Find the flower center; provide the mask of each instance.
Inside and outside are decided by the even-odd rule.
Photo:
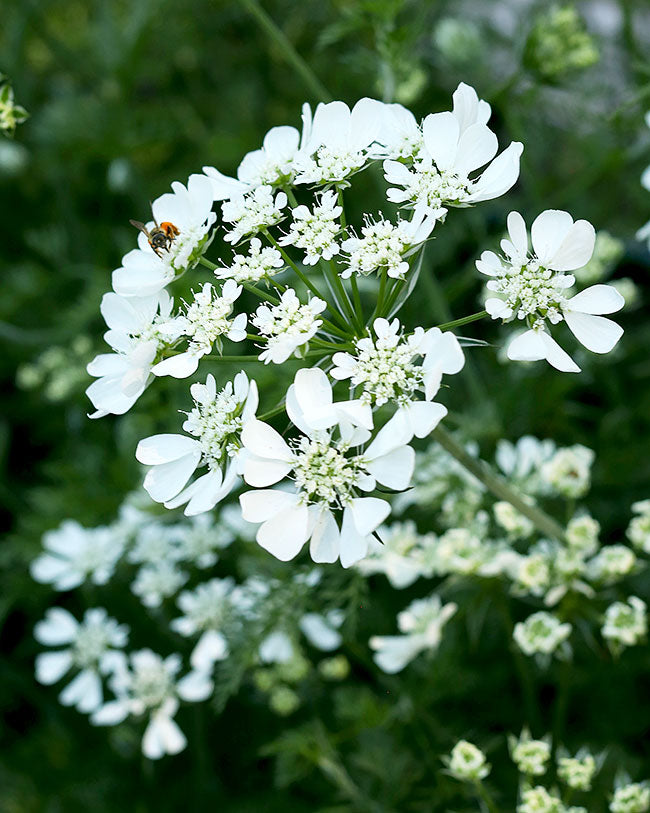
[[[198,439],[201,445],[203,457],[201,461],[212,469],[220,468],[228,455],[232,456],[240,447],[239,436],[241,431],[243,402],[238,401],[232,390],[230,383],[209,402],[197,402],[184,423],[183,428]]]
[[[347,505],[352,500],[354,487],[363,469],[362,457],[345,458],[344,452],[348,449],[343,443],[337,446],[332,445],[331,437],[311,439],[304,436],[293,444],[294,450],[293,468],[295,484],[301,495],[302,502],[307,504],[316,503],[341,507]]]
[[[408,345],[402,343],[392,347],[372,346],[358,350],[353,370],[352,381],[355,385],[362,385],[364,390],[361,397],[363,401],[372,405],[380,406],[390,401],[402,404],[412,399],[413,394],[423,382],[422,368],[412,363],[413,351]]]

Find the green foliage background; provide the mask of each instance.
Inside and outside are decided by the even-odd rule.
[[[273,124],[298,123],[301,103],[320,100],[286,59],[286,51],[259,26],[248,2],[145,0],[29,0],[2,6],[0,65],[31,117],[11,141],[0,142],[0,186],[2,287],[0,325],[3,408],[0,423],[0,488],[7,534],[0,547],[2,647],[0,670],[0,811],[135,811],[221,808],[230,811],[364,810],[369,798],[377,811],[446,809],[437,760],[432,760],[410,698],[422,691],[425,664],[378,684],[354,657],[352,679],[288,720],[236,697],[218,719],[188,719],[189,750],[158,766],[130,756],[134,744],[114,739],[56,701],[56,693],[34,683],[32,627],[52,601],[50,591],[33,583],[26,569],[44,531],[70,516],[90,526],[111,520],[122,498],[140,479],[133,452],[137,440],[161,426],[179,390],[163,380],[125,418],[88,422],[83,365],[102,347],[99,302],[122,255],[134,245],[128,217],[145,218],[148,201],[208,163],[230,174]],[[601,57],[591,68],[549,77],[531,56],[529,35],[546,2],[426,2],[422,0],[265,0],[264,6],[333,97],[352,103],[361,96],[392,94],[420,116],[449,106],[450,94],[462,79],[490,101],[501,143],[517,138],[525,144],[520,182],[511,194],[473,210],[455,212],[426,256],[439,283],[425,273],[408,318],[427,324],[475,311],[480,286],[472,261],[503,229],[507,212],[517,207],[529,220],[545,208],[564,208],[625,241],[625,254],[614,275],[631,277],[641,289],[642,306],[621,316],[627,333],[613,357],[591,360],[582,376],[561,375],[540,364],[523,367],[499,365],[494,347],[475,351],[470,381],[449,397],[464,430],[490,455],[498,438],[532,433],[564,444],[583,443],[598,453],[591,507],[612,542],[622,535],[632,501],[650,496],[650,325],[645,314],[650,258],[633,234],[650,216],[650,195],[639,186],[639,174],[650,161],[650,136],[642,117],[650,102],[650,12],[644,0],[583,4]],[[512,678],[488,639],[466,656],[436,660],[437,679],[419,696],[441,752],[462,736],[518,730],[522,722]],[[650,766],[650,747],[642,735],[650,724],[649,659],[644,650],[621,665],[599,664],[589,673],[578,673],[568,723],[575,745],[592,740],[608,744],[632,766]],[[69,380],[61,392],[48,376],[39,386],[15,388],[16,372],[54,346],[62,347]],[[262,747],[278,738],[316,744],[326,767],[312,774],[289,746],[276,761]],[[441,46],[440,21],[450,17],[472,22],[474,41],[450,51]],[[339,757],[360,780],[367,799],[343,801],[336,773]],[[498,339],[498,327],[471,325],[465,333]],[[554,688],[540,686],[541,715],[546,719]],[[376,618],[390,618],[394,608],[389,605]],[[403,804],[410,787],[421,788]],[[648,584],[637,587],[647,601]]]

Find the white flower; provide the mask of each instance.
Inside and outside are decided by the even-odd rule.
[[[125,414],[144,391],[147,385],[152,379],[151,372],[163,349],[173,344],[177,337],[170,315],[173,302],[167,291],[161,291],[153,296],[125,298],[110,292],[104,295],[100,309],[109,329],[103,336],[115,352],[96,356],[87,366],[88,373],[98,379],[87,388],[86,393],[97,410],[91,417],[96,418],[110,414]]]
[[[593,777],[598,767],[594,757],[583,749],[574,757],[560,757],[558,760],[558,777],[562,781],[569,787],[577,790],[586,791],[590,790]]]
[[[334,189],[321,194],[317,204],[310,210],[305,204],[292,209],[293,220],[289,228],[289,232],[278,241],[281,246],[292,245],[305,251],[303,262],[307,265],[316,265],[320,259],[330,260],[340,252],[340,246],[336,239],[342,227],[337,220],[343,211],[341,206],[337,205],[337,194]]]
[[[189,177],[187,188],[177,181],[172,184],[173,193],[166,193],[153,202],[152,209],[156,224],[152,221],[145,226],[150,230],[161,223],[171,223],[178,231],[166,250],[161,251],[159,256],[153,251],[145,234],[140,233],[138,237],[139,248],[133,250],[123,257],[122,267],[113,272],[113,289],[117,294],[127,297],[145,297],[158,293],[178,275],[187,269],[195,266],[210,243],[210,230],[216,220],[216,214],[211,211],[213,202],[212,184],[205,176],[196,174]]]
[[[496,522],[512,537],[521,539],[529,537],[534,532],[534,524],[516,509],[508,501],[497,501],[493,507],[493,511]]]
[[[204,672],[192,671],[177,681],[176,677],[181,667],[180,655],[172,655],[164,659],[147,648],[131,654],[130,665],[113,674],[110,685],[117,699],[108,702],[95,711],[90,720],[97,725],[116,725],[131,715],[135,716],[148,715],[148,721],[142,741],[142,751],[149,759],[157,759],[166,754],[177,754],[185,748],[187,740],[173,718],[179,707],[179,698],[193,703],[205,699],[212,693],[213,684]]]
[[[517,813],[564,813],[565,809],[561,799],[551,794],[542,786],[536,786],[522,791],[520,803],[517,806]]]
[[[248,484],[263,490],[247,492],[240,497],[244,519],[262,524],[257,533],[257,542],[283,562],[294,558],[309,539],[312,559],[318,562],[332,562],[340,558],[342,565],[348,567],[366,555],[369,536],[389,514],[391,506],[383,499],[359,496],[359,492],[373,491],[377,482],[399,491],[407,486],[413,470],[414,453],[398,432],[381,430],[370,444],[359,450],[371,437],[372,416],[369,408],[358,401],[334,402],[330,383],[322,369],[299,369],[286,397],[287,415],[303,435],[288,443],[271,427],[259,421],[249,421],[242,434],[242,440],[250,455],[245,459],[244,478]],[[295,483],[291,490],[270,490],[263,487],[277,483],[288,475]],[[339,515],[343,521],[340,528],[337,519]]]
[[[558,450],[552,457],[542,464],[540,473],[544,481],[557,493],[569,499],[574,499],[584,496],[590,488],[591,467],[595,458],[594,451],[581,445],[576,445]]]
[[[541,441],[533,436],[522,436],[513,444],[503,439],[498,441],[495,459],[500,469],[527,494],[541,494],[548,490],[546,485],[540,477],[540,470],[543,463],[552,457],[556,450],[554,442],[550,440]]]
[[[315,111],[310,134],[294,161],[296,173],[295,183],[320,185],[330,183],[342,184],[350,176],[363,168],[371,155],[371,145],[376,141],[382,126],[383,104],[375,100],[364,98],[357,102],[351,112],[345,103],[338,101],[318,105]]]
[[[57,682],[72,669],[78,670],[78,674],[62,691],[59,698],[62,705],[75,706],[81,713],[91,713],[101,705],[103,700],[101,676],[110,674],[124,655],[119,651],[126,645],[129,629],[108,617],[105,609],[97,608],[87,610],[80,624],[70,613],[62,608],[55,607],[48,610],[45,619],[37,624],[34,631],[35,639],[46,646],[69,646],[52,652],[39,654],[36,659],[36,679],[47,686]]]
[[[524,622],[520,622],[515,625],[513,636],[516,643],[526,655],[535,655],[539,654],[548,656],[554,654],[561,646],[566,653],[566,642],[573,628],[570,623],[561,623],[558,618],[547,612],[542,611],[532,614]]]
[[[233,319],[229,319],[234,305],[243,288],[230,279],[225,282],[220,295],[216,295],[214,287],[209,283],[205,283],[200,292],[194,294],[194,299],[186,308],[185,315],[178,316],[173,321],[173,329],[175,337],[184,336],[188,337],[188,347],[186,351],[162,360],[151,369],[155,376],[169,375],[176,378],[185,378],[196,372],[201,358],[211,352],[214,342],[218,343],[220,349],[221,337],[225,336],[235,343],[246,339],[246,314],[239,314]]]
[[[382,110],[382,119],[381,126],[377,141],[380,146],[373,148],[373,154],[379,157],[398,159],[408,159],[416,157],[423,145],[423,138],[421,130],[414,115],[406,108],[399,104],[384,104]]]
[[[498,147],[496,136],[486,125],[490,112],[489,105],[479,99],[474,89],[461,83],[454,94],[454,111],[427,115],[422,124],[424,145],[410,167],[400,161],[384,160],[385,179],[393,186],[387,192],[388,199],[397,203],[407,202],[425,204],[439,218],[446,214],[445,205],[461,206],[495,198],[509,190],[517,180],[519,173],[519,160],[524,146],[519,142],[513,142],[495,159]],[[473,171],[489,164],[477,178],[469,178]]]
[[[251,320],[262,336],[267,338],[265,349],[259,355],[260,360],[269,363],[282,364],[294,354],[297,349],[314,337],[323,322],[316,317],[327,308],[327,303],[315,296],[305,304],[301,304],[294,290],[289,288],[282,295],[278,305],[260,305]]]
[[[650,783],[646,782],[640,783],[632,783],[616,788],[611,802],[609,806],[610,813],[646,813],[650,808]]]
[[[225,241],[233,244],[238,242],[244,237],[254,235],[279,222],[283,217],[282,209],[287,205],[287,195],[283,192],[278,192],[275,196],[271,186],[266,185],[257,187],[252,191],[244,195],[243,194],[226,201],[222,205],[222,217],[225,222],[233,224],[232,228],[224,237]]]
[[[54,589],[61,591],[71,590],[81,585],[88,579],[98,585],[107,584],[124,549],[124,540],[109,528],[84,529],[80,524],[72,520],[65,520],[58,529],[46,532],[43,537],[44,552],[31,563],[30,572],[36,582],[53,584]]]
[[[238,283],[254,283],[277,274],[285,265],[281,253],[275,248],[271,246],[262,247],[262,243],[259,238],[255,237],[250,240],[248,255],[235,254],[231,265],[227,267],[217,268],[214,273],[218,279],[231,279]]]
[[[631,596],[624,602],[615,602],[608,607],[605,612],[602,634],[608,642],[616,647],[635,646],[647,635],[647,607],[645,602],[635,596]]]
[[[526,555],[518,555],[513,565],[511,573],[514,583],[515,592],[539,596],[543,595],[549,587],[551,582],[550,562],[548,556],[541,552],[531,552]]]
[[[637,515],[632,518],[627,529],[626,534],[631,543],[638,549],[646,553],[650,553],[650,500],[637,501],[632,506],[632,511]]]
[[[284,631],[276,630],[270,634],[261,642],[258,654],[262,663],[287,663],[294,657],[294,648],[290,638]]]
[[[203,167],[203,171],[211,181],[214,200],[225,200],[245,193],[259,186],[268,185],[281,185],[291,183],[293,175],[293,161],[300,146],[300,134],[296,128],[284,125],[271,128],[264,138],[262,148],[247,153],[238,167],[236,179],[225,176],[213,167]],[[303,140],[309,133],[311,122],[311,109],[306,103],[303,107]]]
[[[178,555],[181,560],[190,562],[199,568],[208,568],[214,566],[218,560],[217,550],[224,549],[234,541],[235,536],[232,530],[223,520],[223,516],[219,516],[219,521],[216,525],[211,515],[207,514],[202,514],[192,518],[189,523],[185,523],[174,528],[178,546]]]
[[[455,614],[458,606],[454,603],[442,604],[440,597],[435,594],[428,598],[416,600],[397,616],[398,627],[403,634],[394,636],[373,636],[368,643],[375,652],[374,659],[379,668],[391,675],[400,671],[423,651],[436,652],[442,640],[442,629],[450,618]]]
[[[422,553],[424,548],[433,548],[437,541],[433,534],[419,535],[414,522],[406,521],[382,527],[375,533],[381,542],[371,538],[368,554],[364,559],[357,563],[357,569],[365,575],[384,573],[391,584],[396,590],[406,588],[416,581],[425,571]]]
[[[344,614],[339,610],[330,610],[325,616],[314,612],[307,613],[301,617],[298,623],[299,627],[312,646],[322,651],[330,652],[338,648],[342,642],[342,637],[338,630],[344,619]]]
[[[373,329],[377,338],[365,337],[357,340],[355,354],[339,352],[334,354],[331,375],[338,380],[350,379],[352,385],[364,387],[359,399],[371,406],[379,406],[390,402],[398,408],[391,426],[399,426],[411,437],[426,437],[447,413],[446,407],[431,401],[439,388],[443,374],[456,374],[464,366],[464,356],[456,337],[450,333],[442,333],[437,327],[426,331],[418,327],[409,337],[402,334],[399,321],[380,318],[374,321]],[[418,392],[424,393],[424,401],[415,399]],[[414,363],[419,359],[423,360],[421,364]]]
[[[567,525],[565,537],[567,543],[571,549],[580,553],[585,556],[593,555],[599,548],[599,543],[600,523],[588,514],[582,514],[572,518]]]
[[[531,776],[543,775],[546,771],[551,754],[551,745],[547,739],[539,740],[532,739],[529,731],[525,728],[519,738],[509,737],[509,749],[511,757],[519,772]]]
[[[158,522],[151,521],[136,531],[134,543],[127,556],[129,562],[137,564],[155,564],[161,561],[176,561],[180,558],[177,542],[178,535],[174,527]]]
[[[449,757],[443,758],[447,765],[447,769],[450,774],[460,781],[479,782],[488,776],[491,766],[487,763],[485,755],[479,748],[469,741],[461,740],[454,746]]]
[[[565,294],[575,281],[574,275],[563,273],[580,268],[588,262],[593,253],[595,237],[593,226],[583,219],[575,222],[569,213],[558,210],[547,210],[539,215],[532,224],[531,235],[533,254],[529,252],[526,225],[519,212],[511,212],[508,217],[509,240],[502,240],[501,247],[505,256],[501,258],[491,251],[484,252],[476,264],[478,270],[491,278],[487,285],[488,290],[499,296],[486,299],[485,307],[493,319],[526,321],[527,330],[510,341],[506,352],[510,360],[534,360],[545,359],[558,370],[578,373],[580,369],[550,335],[548,325],[564,321],[581,344],[595,353],[607,353],[615,346],[624,331],[616,324],[600,315],[616,312],[624,306],[624,299],[611,285],[594,285],[569,298]]]
[[[176,593],[188,579],[188,574],[181,570],[175,562],[162,560],[144,565],[139,569],[131,587],[134,594],[138,596],[144,606],[152,608],[159,607],[165,599],[170,597]]]
[[[198,670],[209,671],[215,662],[225,659],[228,655],[228,643],[223,631],[224,625],[229,621],[232,609],[230,596],[234,587],[234,582],[231,578],[223,579],[214,578],[197,586],[193,591],[183,591],[176,602],[184,615],[173,620],[169,626],[184,637],[190,637],[200,633],[200,638],[192,653],[190,660],[192,667]]]
[[[396,225],[385,219],[374,221],[367,215],[361,231],[362,237],[352,236],[342,243],[342,250],[348,254],[348,265],[341,273],[341,278],[348,278],[353,274],[364,275],[385,270],[390,278],[403,278],[410,268],[406,258],[413,254],[431,234],[435,224],[435,219],[427,207],[419,205],[415,207],[411,220],[400,219]]]
[[[450,573],[465,574],[476,573],[486,561],[489,551],[478,535],[469,528],[451,528],[439,537],[436,545],[431,547],[430,563],[434,573],[442,576]]]
[[[168,509],[188,503],[184,514],[191,516],[210,510],[233,489],[238,477],[241,448],[240,437],[241,429],[255,414],[259,402],[256,381],[249,381],[243,370],[218,393],[214,377],[208,374],[205,384],[193,384],[190,389],[195,404],[183,425],[183,429],[195,438],[172,434],[154,435],[139,442],[135,457],[142,463],[152,467],[145,477],[144,486],[154,501],[164,503]],[[187,486],[189,480],[196,469],[205,464],[209,471]]]
[[[605,546],[589,561],[588,572],[590,579],[606,584],[616,583],[634,571],[637,563],[637,558],[633,551],[625,545],[614,544]]]

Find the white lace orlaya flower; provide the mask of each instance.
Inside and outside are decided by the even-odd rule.
[[[39,622],[34,629],[34,636],[39,643],[47,646],[64,648],[38,655],[35,662],[36,678],[42,684],[51,685],[59,681],[71,670],[77,671],[76,675],[60,694],[59,699],[63,705],[76,707],[81,713],[91,713],[101,706],[103,700],[102,677],[111,674],[124,656],[120,650],[127,644],[128,628],[109,618],[105,610],[101,608],[88,609],[81,624],[66,609],[55,607],[47,610],[45,619]]]
[[[499,197],[512,187],[519,175],[519,162],[524,146],[519,142],[513,142],[495,158],[498,148],[497,136],[486,126],[490,111],[489,105],[478,98],[474,89],[461,83],[454,94],[454,111],[429,114],[423,121],[422,128],[424,144],[411,168],[399,161],[389,160],[383,161],[386,180],[395,186],[387,191],[388,200],[398,203],[425,203],[440,218],[444,217],[447,205],[464,206]],[[488,164],[479,176],[470,178],[471,173]]]
[[[283,210],[287,204],[287,195],[283,192],[274,193],[274,189],[269,185],[262,185],[254,188],[248,192],[226,200],[222,204],[222,217],[225,222],[232,224],[231,230],[225,234],[224,238],[226,242],[234,244],[239,242],[242,238],[255,235],[267,228],[280,222],[284,218]]]
[[[302,118],[303,124],[302,135],[292,126],[279,126],[271,128],[264,138],[262,148],[247,153],[238,168],[236,178],[226,176],[213,167],[207,166],[203,167],[203,171],[212,183],[214,201],[223,201],[246,194],[258,186],[267,185],[279,185],[290,183],[293,177],[293,161],[299,149],[303,146],[310,133],[312,117],[310,105],[305,103],[302,109]]]
[[[43,544],[44,552],[31,563],[30,572],[33,579],[37,582],[51,584],[55,590],[64,591],[74,589],[88,580],[97,585],[107,584],[125,548],[125,536],[109,527],[101,527],[86,529],[74,520],[65,520],[58,529],[47,531],[43,536]]]
[[[151,372],[162,349],[174,342],[178,337],[170,317],[173,301],[165,290],[151,296],[126,298],[110,292],[102,296],[101,311],[109,329],[103,336],[115,352],[97,355],[87,366],[88,373],[98,379],[87,388],[86,392],[96,410],[90,417],[97,418],[110,414],[123,414],[129,410],[144,391],[152,378]]]
[[[188,340],[188,346],[185,351],[164,359],[154,366],[151,371],[156,376],[170,376],[181,379],[192,375],[198,368],[200,359],[211,352],[213,344],[224,336],[234,342],[239,342],[246,339],[247,314],[238,314],[234,319],[230,319],[234,303],[241,294],[242,286],[238,286],[234,280],[230,279],[225,282],[219,296],[211,283],[205,283],[199,292],[195,292],[193,301],[186,306],[184,314],[171,320],[169,327],[174,339],[184,335]]]
[[[587,263],[593,254],[595,235],[594,227],[585,220],[574,221],[569,213],[559,210],[545,210],[534,220],[531,230],[532,253],[529,248],[525,221],[519,213],[511,212],[507,219],[509,239],[502,241],[503,258],[490,251],[484,252],[476,264],[479,271],[492,279],[486,285],[497,296],[486,299],[486,309],[494,319],[525,320],[528,330],[512,339],[506,352],[509,359],[530,361],[545,359],[558,370],[578,373],[581,369],[550,335],[547,325],[564,321],[580,343],[593,352],[604,354],[613,349],[623,332],[619,325],[601,315],[619,311],[624,306],[624,299],[613,286],[600,284],[591,286],[570,298],[565,293],[575,282],[574,276],[565,272],[579,269]]]
[[[231,491],[238,481],[242,462],[242,453],[240,437],[243,426],[254,417],[258,404],[257,382],[249,380],[243,371],[235,376],[234,382],[229,382],[218,393],[213,375],[208,375],[205,384],[194,383],[190,389],[195,404],[182,427],[191,435],[166,434],[154,435],[139,442],[135,456],[141,463],[152,467],[145,477],[144,486],[151,498],[171,509],[187,503],[184,513],[190,517],[210,510]],[[187,485],[195,469],[205,465],[209,471]]]
[[[373,157],[395,159],[412,159],[418,154],[423,144],[422,132],[418,123],[412,112],[400,104],[383,104],[381,125],[377,140],[377,145],[371,148]]]
[[[249,246],[249,251],[247,255],[235,254],[231,266],[217,268],[214,273],[218,279],[231,279],[238,283],[248,282],[257,284],[261,279],[273,276],[285,267],[285,263],[280,252],[272,246],[263,247],[260,238],[251,238]]]
[[[223,625],[228,619],[232,608],[231,595],[235,585],[231,578],[221,579],[215,578],[197,586],[193,591],[183,591],[176,602],[185,615],[173,620],[170,624],[171,628],[186,638],[199,634],[199,639],[190,657],[190,662],[193,668],[202,671],[210,670],[215,663],[225,659],[229,653],[227,640],[222,630]]]
[[[381,670],[391,675],[399,672],[423,651],[435,652],[441,643],[443,627],[458,609],[454,602],[443,605],[439,596],[434,594],[431,598],[416,600],[398,615],[398,627],[403,634],[394,636],[373,636],[368,643],[375,652],[374,659]]]
[[[114,291],[122,296],[135,297],[151,296],[164,288],[179,274],[195,266],[210,243],[212,227],[216,220],[216,214],[212,211],[213,199],[211,182],[203,175],[195,174],[189,177],[187,188],[179,182],[172,183],[172,193],[165,193],[152,203],[153,220],[146,224],[149,230],[162,223],[169,222],[178,230],[167,250],[161,250],[160,256],[154,252],[145,234],[138,234],[138,248],[127,253],[122,260],[122,266],[113,272],[112,281]]]
[[[456,374],[464,366],[464,355],[455,336],[436,327],[425,331],[419,326],[410,336],[403,336],[398,318],[391,322],[379,317],[372,325],[376,338],[365,337],[357,341],[355,354],[339,352],[333,356],[332,377],[338,380],[349,380],[354,387],[362,386],[361,400],[375,407],[390,403],[398,408],[388,424],[399,434],[408,436],[408,442],[414,437],[426,437],[447,413],[446,407],[432,400],[439,388],[443,374]],[[424,401],[417,398],[419,393],[424,394]]]
[[[173,718],[179,707],[179,699],[189,702],[197,702],[207,699],[213,690],[213,684],[206,671],[192,670],[177,681],[176,677],[181,667],[180,655],[172,655],[164,659],[147,648],[130,654],[130,664],[125,664],[122,670],[113,673],[109,684],[117,699],[105,703],[92,714],[91,722],[96,725],[116,725],[130,716],[148,715],[148,722],[143,736],[142,747],[143,754],[150,759],[157,759],[167,754],[177,754],[186,747],[186,738]]]
[[[260,421],[249,421],[242,434],[242,442],[249,453],[244,466],[244,478],[247,483],[262,490],[245,492],[240,498],[244,519],[261,524],[256,537],[259,545],[284,562],[294,558],[309,539],[311,558],[317,562],[332,562],[339,559],[346,568],[366,555],[369,537],[390,512],[390,504],[384,499],[357,495],[375,489],[377,483],[398,490],[406,488],[413,472],[414,452],[396,432],[380,430],[370,444],[372,420],[370,406],[358,400],[334,403],[330,384],[323,370],[314,368],[299,370],[286,398],[287,415],[303,436],[289,444],[274,429]],[[287,476],[295,482],[291,491],[264,488],[282,481]],[[355,448],[363,445],[361,453]]]
[[[305,251],[303,262],[307,265],[315,265],[321,258],[329,260],[339,253],[340,247],[337,237],[341,229],[338,219],[344,209],[337,204],[337,192],[332,189],[321,194],[316,205],[311,209],[303,204],[292,209],[293,220],[287,234],[279,239],[279,244],[283,246],[292,245]]]
[[[383,104],[375,99],[363,98],[356,103],[352,110],[344,103],[340,101],[319,104],[315,111],[309,136],[294,159],[294,165],[296,172],[295,183],[320,185],[330,183],[342,184],[351,175],[363,169],[370,157],[370,147],[376,140],[381,130]]]
[[[366,275],[378,271],[385,270],[390,278],[403,278],[410,268],[407,258],[413,254],[430,235],[435,225],[436,216],[425,205],[417,205],[410,220],[400,219],[396,225],[385,219],[375,221],[367,216],[361,231],[361,237],[353,236],[343,241],[341,248],[348,256],[348,265],[341,273],[342,278],[347,279],[354,273],[358,275]]]
[[[282,364],[314,336],[322,324],[322,320],[316,317],[327,308],[327,303],[315,296],[305,304],[301,304],[294,290],[289,288],[282,295],[278,305],[260,305],[251,321],[266,340],[265,349],[259,354],[259,359],[265,363]]]

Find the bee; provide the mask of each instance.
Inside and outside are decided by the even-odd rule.
[[[164,220],[160,225],[154,220],[155,227],[150,230],[141,222],[131,219],[130,223],[146,236],[151,247],[158,257],[162,258],[162,251],[169,252],[171,246],[176,236],[180,234],[179,229],[172,223]]]

